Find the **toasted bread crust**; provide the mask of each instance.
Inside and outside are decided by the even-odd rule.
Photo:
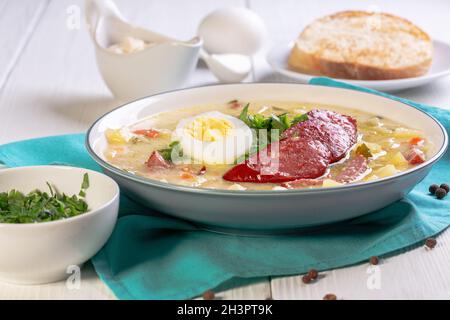
[[[365,65],[352,63],[340,62],[329,60],[306,53],[294,46],[288,60],[288,64],[295,70],[304,73],[320,76],[325,76],[342,79],[369,80],[385,80],[407,78],[420,76],[427,73],[432,63],[432,58],[428,59],[419,64],[404,68],[391,69],[381,68]]]
[[[422,55],[416,57],[412,64],[401,66],[394,66],[386,64],[378,65],[366,63],[349,59],[331,59],[323,54],[323,50],[309,51],[305,50],[305,45],[306,41],[312,41],[305,36],[313,28],[313,24],[325,24],[330,21],[338,19],[342,21],[348,18],[361,17],[364,19],[373,15],[363,11],[345,11],[318,19],[303,30],[292,50],[288,60],[289,66],[297,71],[314,75],[323,75],[335,78],[365,80],[383,80],[416,77],[425,74],[430,68],[432,61],[432,45],[430,37],[424,31],[417,27],[407,20],[385,13],[379,14],[384,18],[388,18],[407,27],[408,34],[418,41],[429,46]],[[370,50],[357,52],[358,58],[366,54],[370,54]],[[395,54],[402,54],[402,51]],[[383,57],[378,58],[382,61]],[[339,38],[334,40],[338,42]],[[337,50],[337,55],[339,55],[338,49]],[[337,44],[335,48],[339,48]]]

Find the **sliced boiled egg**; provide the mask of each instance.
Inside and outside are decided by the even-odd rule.
[[[233,164],[237,158],[245,154],[251,147],[253,140],[253,135],[251,129],[242,121],[232,116],[215,111],[200,114],[180,121],[177,126],[173,139],[179,141],[185,158],[192,159],[195,163],[216,164]]]

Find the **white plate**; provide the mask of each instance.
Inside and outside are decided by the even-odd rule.
[[[392,80],[359,80],[337,79],[356,85],[383,91],[395,91],[420,86],[431,82],[450,74],[450,45],[441,41],[433,40],[434,48],[434,52],[433,63],[430,70],[426,75],[418,77]],[[267,60],[273,69],[281,74],[285,75],[302,83],[308,83],[309,80],[317,76],[301,73],[293,70],[288,66],[287,62],[293,43],[283,44],[274,46],[267,55]]]

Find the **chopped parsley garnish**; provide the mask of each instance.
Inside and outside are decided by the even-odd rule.
[[[167,161],[172,161],[172,152],[178,152],[178,156],[181,158],[183,155],[183,153],[179,141],[174,141],[169,144],[168,148],[166,148],[158,150],[158,153]]]
[[[273,114],[269,116],[265,116],[260,114],[249,115],[248,111],[249,107],[249,103],[246,104],[238,118],[241,120],[251,128],[255,130],[253,143],[249,151],[244,156],[240,157],[236,160],[236,163],[240,163],[246,159],[251,155],[266,147],[271,141],[275,141],[279,139],[283,132],[300,122],[308,120],[308,116],[306,113],[290,118],[286,112],[278,115]],[[267,130],[267,133],[262,138],[260,130]],[[273,130],[279,130],[277,131],[271,131]]]
[[[38,190],[35,190],[27,194],[21,192],[14,189],[10,191],[0,193],[0,223],[31,223],[53,221],[72,217],[88,212],[88,205],[85,200],[86,191],[89,187],[89,178],[87,173],[85,173],[79,194],[70,196],[63,193],[59,193],[57,189],[47,182],[49,193]]]
[[[355,152],[357,155],[361,155],[365,157],[366,158],[371,158],[373,156],[370,150],[366,144],[365,143],[361,143],[356,149]]]
[[[300,122],[308,120],[307,114],[298,115],[291,119],[289,118],[287,113],[283,113],[278,115],[273,114],[269,116],[265,116],[260,114],[251,115],[248,113],[249,105],[248,103],[243,109],[240,115],[239,114],[239,119],[246,123],[250,128],[259,130],[260,129],[265,129],[269,131],[273,129],[279,130],[279,135],[281,135],[284,131],[288,129],[292,126]]]

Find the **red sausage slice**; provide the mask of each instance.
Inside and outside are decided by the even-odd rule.
[[[356,120],[351,117],[339,114],[333,111],[319,110],[308,111],[308,120],[297,124],[284,132],[279,143],[279,152],[271,151],[274,147],[270,145],[243,163],[232,168],[222,177],[226,180],[236,182],[279,183],[302,179],[314,179],[324,175],[329,164],[342,159],[357,140]],[[274,165],[279,157],[278,166]]]
[[[332,111],[315,109],[308,112],[308,117],[320,120],[326,122],[331,122],[336,124],[344,128],[344,129],[349,135],[352,140],[354,139],[353,143],[355,143],[357,136],[356,137],[357,129],[357,122],[355,118],[345,115],[340,114]]]
[[[171,167],[171,164],[163,158],[159,152],[157,151],[153,151],[146,163],[146,164],[148,168],[157,170],[161,169],[165,169]]]
[[[340,183],[347,183],[354,182],[361,179],[365,176],[370,172],[367,159],[363,156],[359,155],[351,159],[346,162],[344,167],[340,173],[334,178],[328,177]],[[318,187],[323,185],[323,181],[326,177],[323,177],[319,179],[300,179],[288,182],[282,184],[280,185],[289,189],[305,188],[310,187]]]
[[[277,151],[275,143],[271,144],[265,149],[253,156],[243,163],[236,166],[229,170],[223,177],[225,180],[235,182],[278,183],[301,179],[310,179],[319,177],[325,174],[329,163],[330,153],[327,147],[319,141],[308,139],[301,139],[297,137],[293,137],[280,140],[278,149]]]
[[[368,171],[369,168],[367,159],[363,155],[358,155],[347,162],[345,166],[339,174],[334,180],[341,183],[348,183],[356,181],[364,177]]]
[[[284,132],[283,137],[284,138],[295,136],[305,139],[306,138],[317,140],[323,143],[331,151],[330,163],[333,163],[342,159],[357,140],[356,120],[350,117],[339,114],[331,111],[317,110],[308,111],[308,120],[297,124]]]

